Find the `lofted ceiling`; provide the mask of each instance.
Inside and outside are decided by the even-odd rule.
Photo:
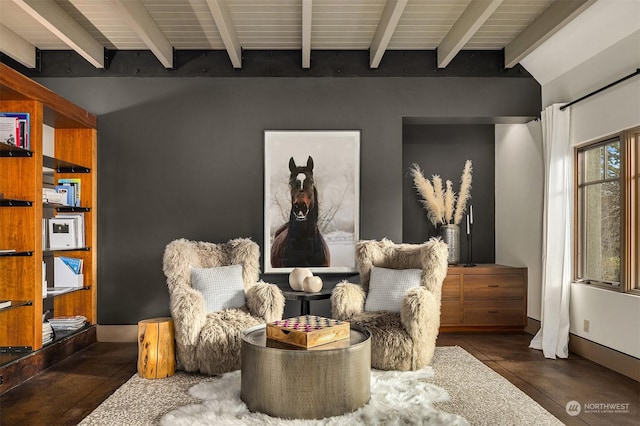
[[[445,68],[461,50],[481,50],[504,51],[504,68],[514,67],[527,55],[592,5],[597,0],[0,0],[0,51],[28,68],[38,68],[37,52],[49,50],[73,50],[96,68],[105,68],[105,51],[149,50],[166,69],[174,69],[174,50],[225,50],[232,67],[242,68],[242,50],[297,50],[302,52],[301,68],[313,68],[311,50],[352,50],[369,51],[369,68],[377,68],[388,50],[436,50],[438,68]]]

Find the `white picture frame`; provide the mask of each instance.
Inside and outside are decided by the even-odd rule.
[[[359,238],[360,178],[360,130],[266,130],[264,134],[265,160],[264,239],[264,267],[266,273],[287,273],[296,267],[305,267],[316,273],[350,273],[357,272],[355,261],[355,246]],[[326,244],[319,249],[318,241],[311,231],[315,227]],[[310,181],[316,190],[317,198],[310,203]],[[329,251],[329,261],[323,263],[322,251]],[[285,231],[285,237],[277,233],[282,227]],[[317,215],[312,211],[317,206]]]

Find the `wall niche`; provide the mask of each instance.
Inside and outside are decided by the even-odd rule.
[[[418,243],[426,241],[429,237],[438,235],[438,231],[430,222],[413,185],[413,181],[409,172],[414,163],[418,164],[426,177],[431,180],[432,175],[439,175],[444,182],[451,179],[455,193],[459,191],[461,176],[466,159],[471,160],[473,165],[473,178],[470,203],[473,207],[474,218],[473,239],[473,262],[478,263],[495,263],[495,135],[494,124],[411,124],[406,122],[403,126],[403,223],[402,230],[404,243]],[[460,224],[460,264],[467,263],[466,216]]]

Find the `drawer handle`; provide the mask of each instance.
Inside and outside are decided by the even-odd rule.
[[[492,314],[496,314],[500,311],[492,310],[490,311],[488,311],[488,313]]]
[[[496,288],[499,287],[499,284],[489,284],[488,287],[492,288]]]

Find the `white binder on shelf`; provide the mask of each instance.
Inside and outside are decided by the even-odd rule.
[[[85,226],[84,213],[60,213],[55,216],[56,219],[73,219],[75,222],[75,229],[74,227],[76,238],[76,247],[85,247],[85,231],[84,233]]]
[[[59,257],[54,257],[54,287],[57,288],[65,287],[66,288],[79,288],[83,287],[83,274],[78,274],[68,265]]]
[[[66,218],[52,218],[48,220],[49,224],[49,245],[50,249],[60,249],[75,248],[77,247],[76,226],[76,222],[74,219]]]
[[[46,262],[42,260],[42,297],[45,298],[47,297],[47,288],[48,286],[46,278]]]

